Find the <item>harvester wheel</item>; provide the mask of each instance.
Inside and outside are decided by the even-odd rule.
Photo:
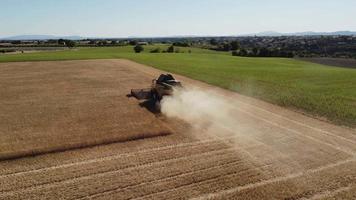
[[[160,99],[157,93],[158,92],[153,92],[152,94],[152,98],[154,103],[155,109],[158,111],[160,111],[161,107],[160,103]]]
[[[155,101],[155,108],[157,111],[161,111],[161,106],[160,101]]]
[[[154,90],[152,93],[152,98],[154,102],[158,101],[158,96],[156,92]]]

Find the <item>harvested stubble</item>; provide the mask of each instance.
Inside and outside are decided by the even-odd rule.
[[[53,152],[63,151],[72,149],[132,140],[170,134],[171,130],[166,125],[147,110],[138,106],[138,102],[126,97],[132,87],[141,87],[150,82],[149,78],[143,74],[118,65],[111,65],[110,63],[88,62],[79,63],[68,61],[66,62],[7,63],[0,64],[0,135],[1,139],[0,148],[0,160],[11,159]]]
[[[355,187],[356,177],[356,160],[352,160],[343,162],[338,165],[333,165],[333,164],[307,171],[303,173],[298,173],[264,182],[260,182],[263,184],[252,184],[247,187],[237,187],[227,190],[221,191],[215,195],[205,195],[204,198],[215,199],[234,199],[237,195],[243,199],[247,198],[258,199],[264,198],[267,199],[291,199],[308,198],[323,199],[329,196],[336,195],[338,190],[341,190],[338,192],[347,192],[346,195],[355,195],[355,190],[351,189]],[[335,197],[331,199],[345,199]],[[267,191],[275,191],[273,192],[265,192]],[[344,198],[347,199],[354,199],[352,198]]]
[[[49,183],[36,185],[34,183],[31,187],[8,192],[3,192],[0,197],[5,198],[10,198],[14,199],[19,198],[24,195],[29,198],[33,198],[38,195],[42,196],[51,193],[51,198],[69,199],[74,197],[78,198],[96,194],[115,189],[118,187],[121,188],[131,187],[142,183],[142,177],[139,175],[141,171],[145,171],[145,182],[153,181],[169,177],[173,177],[178,175],[196,171],[203,168],[210,167],[216,168],[215,165],[218,164],[222,166],[227,163],[237,162],[242,159],[235,156],[233,150],[222,149],[218,150],[210,150],[192,155],[187,152],[184,156],[170,158],[162,161],[156,160],[146,163],[142,160],[141,163],[131,167],[115,169],[100,173],[96,173],[97,168],[99,167],[100,163],[93,163],[88,166],[88,176],[76,177],[75,174],[69,174],[70,179],[63,181],[58,181],[53,180]],[[91,180],[95,179],[96,187],[93,187]],[[62,176],[66,174],[65,170],[61,171]],[[48,177],[48,173],[42,175]],[[202,159],[208,157],[211,159]],[[112,168],[116,168],[113,164]],[[66,188],[62,186],[66,184]],[[89,186],[91,188],[88,193]],[[194,161],[199,161],[199,164]],[[75,191],[75,197],[73,195]]]
[[[134,168],[138,166],[150,164],[150,163],[163,162],[170,160],[186,158],[188,154],[197,155],[205,155],[210,153],[213,155],[220,152],[221,156],[223,151],[229,147],[221,142],[211,142],[203,143],[199,142],[185,146],[173,146],[170,148],[159,148],[141,152],[137,152],[134,154],[124,154],[114,155],[107,157],[103,157],[70,164],[57,165],[52,167],[42,168],[41,169],[24,171],[0,176],[0,186],[1,184],[0,192],[4,192],[16,189],[22,189],[34,186],[50,184],[54,182],[61,182],[72,179],[74,177],[78,178],[78,180],[93,176],[93,171],[95,168],[95,174],[105,174],[112,171],[117,171],[125,169]],[[160,158],[157,158],[157,154],[159,154]]]
[[[334,198],[355,199],[355,177],[356,134],[353,130],[323,122],[276,106],[227,91],[215,88],[215,92],[229,100],[228,117],[233,123],[217,123],[213,126],[193,129],[181,121],[164,118],[154,119],[173,130],[173,134],[166,136],[93,147],[0,162],[0,199],[130,199],[184,199],[193,198],[204,199],[208,198],[217,199],[273,199]],[[134,88],[146,87],[151,78],[162,72],[127,60],[101,60],[99,61],[86,61],[66,62],[66,64],[76,66],[107,66],[111,75],[105,75],[109,81],[114,77],[118,77],[113,68],[120,70],[121,77],[116,84],[125,87],[126,82],[132,83]],[[121,105],[114,108],[114,113],[122,111],[134,124],[123,123],[116,125],[118,130],[122,131],[135,124],[136,112],[151,114],[137,105],[137,101],[124,98],[118,99],[121,94],[116,93],[106,99],[117,98],[117,101],[104,101],[106,105]],[[110,110],[103,106],[91,112],[95,114],[107,110],[109,114],[101,114],[105,120],[100,122],[105,125],[114,124],[118,119],[109,120]],[[93,71],[86,69],[86,77],[91,80],[103,80],[103,71]],[[186,84],[192,84],[203,88],[213,89],[211,86],[182,77],[175,76]],[[104,94],[112,93],[114,85],[100,91]],[[132,74],[143,74],[142,79],[132,80]],[[96,105],[90,107],[94,109],[104,102],[98,101]],[[85,127],[94,127],[90,123]],[[94,121],[89,117],[84,120]]]

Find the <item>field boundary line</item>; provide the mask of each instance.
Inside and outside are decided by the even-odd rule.
[[[303,172],[301,172],[289,174],[285,176],[278,177],[254,183],[243,185],[245,186],[240,186],[233,188],[225,190],[219,191],[219,192],[202,195],[198,197],[192,198],[194,200],[198,200],[216,198],[220,196],[225,195],[231,194],[235,192],[244,191],[242,190],[252,189],[266,185],[278,182],[300,177],[304,175],[307,175],[319,172],[325,170],[340,166],[351,162],[355,162],[356,161],[356,157],[353,157],[353,158],[340,161],[330,164],[307,170]]]
[[[236,148],[232,147],[224,149],[209,151],[207,152],[190,155],[179,157],[166,159],[159,161],[153,161],[142,164],[134,165],[136,166],[125,167],[120,169],[105,171],[106,172],[95,173],[83,176],[78,176],[73,178],[69,178],[62,180],[48,183],[33,185],[23,188],[5,191],[0,193],[0,197],[9,196],[9,195],[13,195],[20,191],[21,193],[34,190],[37,188],[49,188],[59,184],[66,184],[75,182],[79,180],[91,179],[91,178],[104,176],[109,174],[124,173],[121,171],[127,171],[139,168],[142,168],[151,166],[159,164],[163,164],[191,157],[195,157],[204,156],[215,153],[218,153],[231,150],[236,150]]]

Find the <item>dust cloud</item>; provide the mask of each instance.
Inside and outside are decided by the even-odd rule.
[[[174,117],[183,120],[188,123],[194,128],[198,130],[203,130],[212,134],[212,133],[216,136],[220,136],[223,132],[227,132],[231,133],[238,128],[238,123],[237,119],[231,116],[231,102],[228,101],[221,96],[219,96],[212,91],[205,90],[196,88],[190,89],[186,89],[174,89],[173,95],[164,97],[161,102],[161,112],[168,117]]]
[[[176,118],[184,121],[190,125],[191,129],[187,130],[187,133],[199,140],[211,140],[218,141],[237,150],[234,155],[243,158],[245,163],[251,163],[251,166],[258,165],[273,165],[277,166],[280,162],[277,158],[281,156],[280,149],[289,149],[288,144],[273,142],[274,138],[279,139],[281,133],[277,128],[272,131],[279,134],[270,134],[272,130],[256,118],[252,117],[248,114],[254,111],[250,108],[242,103],[218,93],[216,91],[197,88],[189,89],[176,89],[171,96],[165,96],[161,102],[161,113],[170,118]],[[275,173],[280,173],[280,168],[276,168]],[[301,166],[293,165],[294,169]],[[303,145],[299,147],[303,150]],[[302,145],[305,143],[299,143]]]

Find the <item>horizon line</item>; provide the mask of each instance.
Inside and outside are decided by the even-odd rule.
[[[339,30],[337,31],[311,31],[289,32],[269,31],[265,31],[253,33],[234,34],[224,35],[215,35],[193,34],[170,35],[160,36],[124,36],[90,36],[74,35],[40,34],[22,34],[5,36],[1,36],[0,40],[4,40],[13,38],[18,37],[34,36],[51,37],[59,38],[61,37],[65,38],[72,37],[79,37],[82,39],[115,39],[144,38],[172,38],[183,37],[181,38],[188,37],[232,37],[265,36],[303,36],[303,34],[307,34],[304,36],[312,35],[314,34],[315,36],[320,35],[329,35],[334,33],[343,32],[351,33],[351,35],[356,35],[356,31],[346,30]]]

